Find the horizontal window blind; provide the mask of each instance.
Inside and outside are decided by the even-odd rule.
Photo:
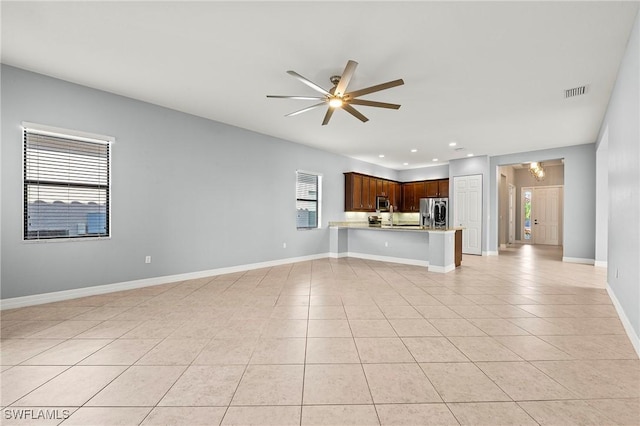
[[[318,182],[319,178],[317,175],[301,172],[297,172],[296,197],[296,204],[297,214],[296,225],[298,229],[313,228],[318,228]]]
[[[58,135],[52,135],[24,128],[24,240],[67,238],[105,237],[110,235],[109,217],[110,209],[110,143],[91,142]]]

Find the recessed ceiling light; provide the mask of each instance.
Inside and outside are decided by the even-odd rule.
[[[455,142],[450,142],[449,145],[451,147],[453,147],[457,145],[457,143]]]
[[[410,163],[406,162],[402,164],[405,166],[410,165],[408,164]]]
[[[437,162],[438,160],[438,158],[433,158],[432,160],[433,162]]]
[[[384,158],[385,157],[384,154],[380,154],[379,157],[380,158]]]
[[[413,153],[417,152],[417,149],[411,149],[412,154]]]
[[[472,153],[469,153],[468,152],[467,157],[471,157],[475,154]]]

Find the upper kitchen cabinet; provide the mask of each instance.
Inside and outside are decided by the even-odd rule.
[[[363,177],[362,175],[351,173],[345,173],[345,211],[362,211],[364,206],[362,200]]]
[[[426,197],[439,197],[438,186],[439,188],[438,181],[429,181],[427,182],[426,183]]]
[[[438,181],[438,197],[443,198],[448,198],[449,196],[449,179],[443,179]]]
[[[402,208],[402,185],[397,182],[389,181],[389,192],[388,196],[390,205],[394,207],[394,211],[400,211]]]
[[[443,179],[441,180],[434,180],[426,182],[426,197],[431,198],[447,198],[449,193],[449,179]]]
[[[376,196],[383,196],[390,197],[390,186],[393,182],[383,179],[376,179]]]
[[[375,209],[376,196],[377,184],[377,179],[374,177],[363,175],[358,175],[362,178],[362,182],[360,210],[365,211],[374,211]]]
[[[371,212],[376,210],[376,196],[387,196],[394,207],[400,204],[400,196],[399,183],[375,177],[352,172],[344,173],[345,177],[345,211],[362,211]],[[390,192],[397,187],[397,198],[395,201]]]
[[[420,198],[426,198],[427,190],[425,181],[420,181],[416,182],[402,183],[402,207],[401,211],[406,212],[418,212],[420,205]]]
[[[447,179],[401,183],[363,174],[348,171],[345,175],[345,211],[353,211],[372,212],[376,210],[376,196],[383,196],[388,197],[390,205],[394,207],[394,211],[407,212],[419,212],[421,198],[435,198],[448,197],[449,183]]]
[[[419,210],[419,199],[422,198],[426,198],[427,196],[427,182],[425,181],[421,181],[419,182],[414,182],[415,188],[415,195],[416,201],[415,201],[417,205],[416,210]]]

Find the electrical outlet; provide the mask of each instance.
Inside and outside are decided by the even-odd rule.
[[[145,262],[146,264],[150,264],[151,262],[151,256],[146,256],[145,258]]]
[[[385,242],[385,247],[388,247],[388,242]]]
[[[283,248],[285,248],[286,250],[287,245],[285,241],[283,244]]]
[[[615,273],[615,278],[619,278],[619,272],[618,268],[616,268]]]

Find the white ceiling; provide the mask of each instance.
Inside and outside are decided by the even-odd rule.
[[[437,164],[468,155],[494,155],[595,142],[638,7],[639,2],[334,2],[156,2],[2,2],[2,62],[52,76],[400,170]],[[341,73],[350,58],[360,63],[348,89],[353,90],[403,77],[405,85],[362,97],[366,99],[403,104],[399,111],[366,107],[357,108],[371,120],[364,124],[345,112],[337,110],[328,126],[322,126],[324,107],[289,118],[283,115],[310,105],[315,101],[267,99],[265,94],[316,95],[314,91],[285,73],[292,69],[329,90],[329,76]],[[587,95],[564,100],[564,89],[588,84]],[[447,145],[453,140],[464,150],[457,152]]]

